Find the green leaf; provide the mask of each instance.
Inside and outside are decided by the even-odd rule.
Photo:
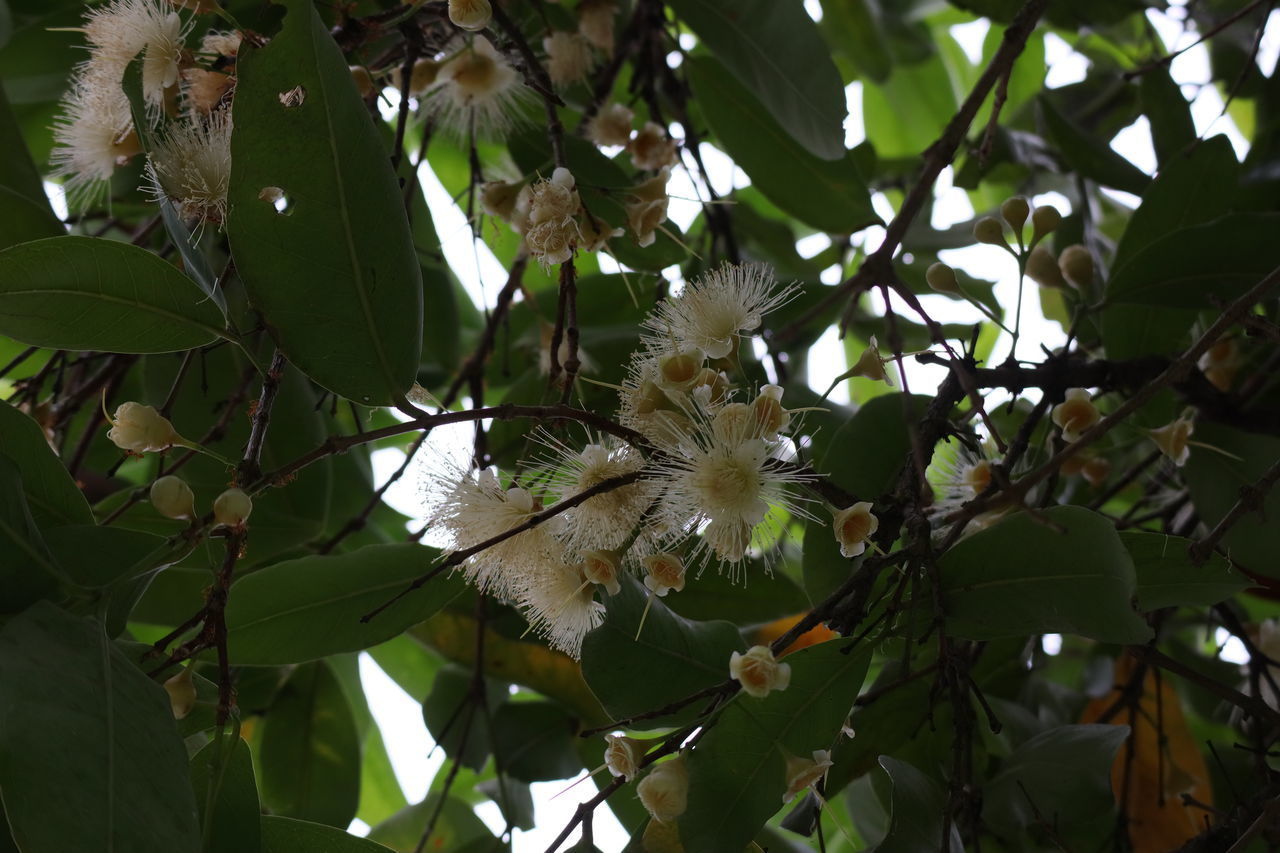
[[[490,719],[494,709],[505,699],[506,692],[494,682],[486,681],[484,687],[488,713],[478,702],[472,692],[472,671],[453,665],[447,665],[437,672],[431,691],[423,702],[422,712],[425,725],[435,741],[449,757],[478,772],[482,770],[492,750]]]
[[[938,559],[946,633],[972,640],[984,640],[1035,633],[1070,633],[1105,642],[1133,644],[1147,641],[1153,632],[1131,606],[1135,591],[1135,573],[1132,561],[1113,525],[1105,517],[1079,507],[1059,506],[1044,511],[1044,520],[1021,512],[965,539]],[[1033,560],[1018,559],[1035,555]]]
[[[17,847],[25,853],[65,853],[69,851],[112,850],[140,853],[196,853],[201,847],[197,810],[188,780],[187,761],[164,690],[144,675],[106,638],[98,624],[74,617],[42,601],[11,620],[0,634],[0,787],[4,792],[4,807]]]
[[[248,745],[242,738],[226,736],[222,743],[211,741],[191,759],[191,782],[202,820],[208,823],[210,832],[202,853],[255,853],[261,849],[260,808],[253,767]],[[213,808],[211,817],[207,810],[210,803]]]
[[[7,403],[0,402],[0,455],[6,456],[17,466],[33,516],[42,527],[66,524],[91,524],[95,521],[90,507],[74,481],[50,446],[41,427],[27,415]]]
[[[495,710],[493,730],[494,750],[498,766],[515,779],[530,782],[571,778],[583,768],[573,747],[578,723],[557,704],[543,701],[505,702]]]
[[[944,65],[935,54],[922,62],[896,65],[889,79],[882,84],[863,86],[863,122],[868,138],[881,158],[916,158],[937,139],[956,109],[957,102]]]
[[[903,670],[898,661],[886,663],[868,692],[877,694],[877,698],[856,708],[850,718],[850,726],[857,733],[875,733],[872,737],[841,738],[832,752],[833,766],[828,775],[825,789],[828,796],[832,796],[856,779],[876,769],[878,756],[895,753],[929,724],[931,683],[929,678],[918,678],[902,684]]]
[[[1280,438],[1241,431],[1217,424],[1201,421],[1196,424],[1195,439],[1229,455],[1206,448],[1193,448],[1183,472],[1201,520],[1207,529],[1212,529],[1232,508],[1240,498],[1240,490],[1253,484],[1280,456]],[[1280,490],[1273,489],[1267,494],[1261,513],[1252,512],[1239,519],[1228,531],[1220,543],[1233,563],[1237,562],[1248,571],[1271,578],[1280,578],[1280,550],[1276,549],[1275,520],[1280,517]]]
[[[1280,248],[1272,239],[1280,227],[1280,213],[1230,213],[1206,223],[1175,230],[1150,243],[1112,276],[1107,291],[1107,303],[1130,303],[1192,309],[1213,308],[1226,303],[1248,290],[1280,263]]]
[[[835,159],[820,159],[796,143],[739,81],[721,64],[710,57],[692,57],[686,62],[689,78],[702,112],[724,149],[751,178],[754,186],[781,209],[820,230],[844,234],[854,233],[880,220],[871,207],[868,188],[850,153]]]
[[[31,201],[8,187],[0,186],[0,250],[18,244],[62,235],[66,232],[61,223],[46,205],[41,205]]]
[[[884,82],[889,76],[892,69],[892,56],[888,48],[888,39],[882,23],[878,2],[874,0],[844,0],[837,3],[830,3],[824,6],[821,27],[828,35],[831,49],[841,51],[855,67],[859,74],[877,83]]]
[[[411,636],[404,634],[370,648],[366,651],[384,672],[406,693],[417,701],[423,699],[430,690],[436,672],[440,665],[440,658]]]
[[[226,335],[219,308],[192,290],[183,274],[150,252],[132,245],[99,238],[62,236],[20,244],[0,252],[0,332],[26,344],[56,349],[89,350],[137,354],[169,352],[200,347]]]
[[[1188,555],[1191,540],[1164,534],[1121,530],[1119,536],[1134,562],[1137,584],[1136,590],[1138,609],[1145,612],[1166,607],[1187,606],[1207,606],[1216,604],[1251,586],[1249,579],[1233,569],[1227,560],[1214,554],[1203,566],[1195,566]]]
[[[343,830],[315,823],[280,816],[264,815],[261,819],[261,853],[388,853],[389,848],[370,840],[351,835]]]
[[[669,6],[739,81],[765,105],[779,126],[813,155],[830,161],[845,157],[843,122],[846,115],[844,87],[824,40],[799,0],[671,0]]]
[[[233,586],[227,611],[228,640],[231,659],[235,665],[277,665],[302,662],[341,652],[359,651],[397,635],[407,628],[430,617],[461,592],[464,586],[460,576],[440,575],[365,623],[360,618],[406,588],[413,579],[429,570],[439,552],[413,543],[368,546],[342,555],[315,555],[278,563],[244,577]]]
[[[1140,195],[1152,180],[1148,176],[1095,135],[1087,132],[1061,113],[1050,98],[1041,95],[1038,101],[1041,118],[1067,166],[1073,170],[1106,186]]]
[[[266,715],[260,748],[262,801],[272,812],[338,827],[346,827],[357,812],[360,777],[360,743],[355,722],[341,687],[329,668],[322,661],[299,666],[286,682]]]
[[[183,550],[170,547],[164,539],[151,534],[122,528],[91,525],[69,525],[51,529],[48,536],[50,550],[71,581],[86,587],[105,587],[118,580],[174,562],[183,554]]]
[[[746,650],[736,627],[727,621],[697,622],[680,617],[667,608],[662,599],[654,596],[638,640],[637,629],[648,597],[646,588],[629,576],[622,578],[620,593],[607,597],[605,623],[584,638],[581,660],[583,677],[612,718],[622,718],[659,707],[727,679],[731,652]],[[636,728],[645,729],[674,725],[688,719],[702,709],[690,706],[677,714],[636,723]]]
[[[380,728],[375,724],[368,727],[364,742],[359,804],[357,811],[357,818],[372,826],[385,820],[408,803],[394,771]]]
[[[284,26],[265,48],[244,47],[238,57],[228,230],[238,273],[280,347],[293,363],[324,387],[357,402],[379,405],[401,402],[418,368],[423,311],[421,276],[401,196],[382,141],[352,80],[348,64],[309,0],[288,0]],[[282,213],[258,196],[269,186],[281,189],[287,209]]]
[[[5,555],[0,561],[0,588],[5,592],[0,607],[0,613],[17,613],[39,599],[52,597],[57,590],[57,580],[63,573],[47,546],[29,511],[18,469],[7,457],[0,456],[0,552]]]
[[[915,853],[926,850],[935,850],[940,847],[944,829],[943,816],[947,808],[945,796],[938,783],[907,762],[886,755],[879,757],[879,762],[891,781],[890,820],[888,831],[884,839],[875,849],[876,853]],[[947,848],[955,853],[964,850],[956,825],[951,823]]]
[[[856,414],[834,433],[825,455],[817,463],[835,482],[861,499],[873,500],[893,487],[902,468],[908,461],[910,450],[910,426],[920,421],[932,397],[894,393],[873,398],[857,410]],[[921,448],[921,453],[927,453],[929,448]]]
[[[28,151],[27,145],[3,87],[0,87],[0,150],[7,152],[0,160],[0,187],[26,200],[39,211],[39,215],[57,222],[44,191],[42,179]],[[0,229],[1,240],[10,228],[18,225],[0,217],[4,224]]]
[[[999,773],[984,786],[983,818],[1004,834],[1015,836],[1021,831],[1044,820],[1043,815],[1053,815],[1054,824],[1067,827],[1096,819],[1109,813],[1114,806],[1110,773],[1114,756],[1129,733],[1129,727],[1118,725],[1068,725],[1054,728],[1034,736],[1018,747],[1003,764]]]
[[[1143,110],[1149,120],[1152,139],[1159,164],[1163,164],[1197,142],[1197,136],[1188,101],[1183,97],[1181,88],[1172,78],[1166,66],[1150,69],[1139,77],[1139,89]]]
[[[689,784],[688,810],[679,819],[680,839],[687,850],[739,852],[753,839],[768,817],[781,808],[787,786],[786,755],[810,759],[814,751],[829,749],[839,734],[864,679],[871,654],[870,645],[851,650],[849,643],[836,641],[808,648],[787,656],[785,663],[791,667],[791,683],[785,690],[774,691],[761,700],[740,692],[688,756]]]
[[[446,798],[430,842],[433,848],[440,851],[461,851],[466,844],[478,841],[496,842],[488,828],[475,814],[467,803],[453,796]],[[414,853],[427,822],[436,809],[441,797],[440,793],[432,793],[422,801],[405,808],[373,829],[368,838],[400,853]]]

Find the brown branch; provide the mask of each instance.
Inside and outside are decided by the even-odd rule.
[[[276,349],[263,380],[259,398],[252,411],[251,429],[242,460],[237,469],[235,479],[237,483],[251,483],[261,476],[260,463],[261,454],[273,407],[287,362],[282,352]]]
[[[1193,562],[1197,565],[1203,564],[1215,550],[1219,542],[1232,526],[1250,512],[1262,510],[1267,494],[1280,478],[1280,460],[1278,460],[1254,483],[1240,488],[1238,500],[1227,513],[1215,526],[1205,538],[1189,547],[1189,554]]]

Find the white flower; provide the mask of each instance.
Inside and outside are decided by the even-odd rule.
[[[678,554],[670,552],[663,552],[641,558],[641,562],[647,571],[644,581],[645,586],[655,595],[663,597],[670,591],[682,591],[685,584],[685,570],[683,562]]]
[[[672,339],[697,347],[712,358],[724,358],[734,351],[740,334],[753,331],[761,325],[763,315],[785,304],[796,292],[794,286],[778,290],[771,272],[765,265],[753,264],[735,265],[726,264],[689,283],[679,297],[661,302],[644,323],[651,333],[646,341],[647,345]]]
[[[789,755],[786,759],[786,769],[787,789],[783,796],[783,802],[790,802],[797,794],[813,785],[822,778],[833,764],[830,757],[830,752],[825,750],[814,750],[812,760]]]
[[[629,192],[633,199],[625,205],[629,226],[636,237],[639,247],[647,247],[656,241],[656,231],[667,218],[669,199],[665,189],[670,175],[670,168],[664,166],[656,176],[632,188]]]
[[[754,432],[753,437],[775,440],[790,425],[791,415],[780,403],[784,392],[781,386],[769,384],[762,387],[759,394],[751,405]]]
[[[568,85],[584,78],[590,69],[592,64],[590,45],[584,37],[577,33],[556,30],[542,40],[543,48],[547,55],[546,70],[553,84],[560,86]]]
[[[604,756],[606,766],[612,775],[630,781],[639,771],[639,764],[646,752],[647,745],[644,741],[617,734],[609,734],[605,736],[607,745]]]
[[[603,587],[609,595],[616,595],[622,590],[619,578],[622,572],[621,557],[617,551],[607,550],[592,550],[585,554],[582,565],[583,576],[594,584]]]
[[[91,201],[105,186],[115,169],[142,151],[140,140],[134,129],[129,104],[117,81],[112,81],[91,67],[73,79],[53,128],[54,146],[49,157],[55,173],[66,179],[66,191],[73,206],[82,206]]]
[[[581,236],[575,217],[581,206],[573,176],[566,168],[558,167],[550,179],[539,181],[531,186],[528,198],[528,214],[524,221],[524,238],[530,252],[544,267],[566,262],[572,257],[576,245]]]
[[[492,16],[492,9],[489,0],[448,0],[448,14],[451,22],[462,29],[470,31],[478,31],[484,29],[489,23]]]
[[[686,811],[688,790],[688,775],[682,756],[677,756],[673,759],[654,765],[637,786],[637,793],[646,809],[655,820],[667,822],[676,819]]]
[[[181,720],[188,716],[194,707],[197,700],[197,695],[193,681],[193,666],[186,666],[162,684],[169,697],[173,717],[177,720]]]
[[[1074,388],[1067,391],[1063,402],[1054,407],[1051,416],[1053,422],[1062,429],[1063,440],[1070,443],[1077,441],[1081,434],[1097,423],[1101,418],[1101,414],[1092,401],[1089,391],[1083,388]]]
[[[218,107],[234,86],[235,79],[231,74],[200,67],[183,68],[185,103],[194,111],[206,114]],[[241,38],[239,33],[233,32],[211,31],[203,37],[198,54],[201,64],[212,66],[226,58],[235,58],[238,54]],[[228,64],[229,69],[235,66]]]
[[[183,121],[171,123],[167,134],[156,145],[149,158],[147,173],[154,197],[164,195],[171,199],[184,219],[220,224],[225,220],[231,167],[231,137],[232,131],[230,110],[221,109],[210,113],[207,119],[194,115]]]
[[[543,563],[536,572],[529,573],[519,598],[519,604],[534,632],[545,638],[550,646],[563,652],[576,659],[580,657],[582,642],[586,634],[603,623],[605,608],[594,599],[595,584],[585,576],[581,565],[572,565],[562,560],[552,560]]]
[[[597,145],[604,146],[626,145],[631,139],[634,111],[621,103],[610,103],[600,109],[588,124],[588,138]]]
[[[870,512],[872,503],[863,501],[835,513],[833,524],[834,534],[840,546],[842,556],[852,558],[865,552],[867,540],[877,531],[879,522],[876,516]]]
[[[891,387],[893,383],[885,368],[886,360],[879,354],[877,338],[872,335],[869,339],[869,344],[855,364],[845,375],[849,377],[861,377],[877,381],[882,381]]]
[[[582,0],[577,8],[579,31],[592,45],[608,54],[612,54],[614,46],[614,23],[617,7],[611,0]]]
[[[119,448],[135,454],[163,451],[174,445],[183,441],[168,419],[158,413],[154,407],[133,402],[125,402],[120,405],[109,419],[111,426],[106,437]]]
[[[118,86],[126,66],[143,50],[142,81],[144,98],[149,106],[158,110],[163,104],[165,90],[178,82],[184,41],[191,27],[191,22],[184,23],[172,7],[158,0],[114,0],[108,4],[91,9],[86,16],[84,31],[91,53],[91,61],[110,69]]]
[[[791,669],[789,664],[777,662],[771,650],[766,646],[752,646],[745,655],[736,651],[731,654],[729,669],[731,678],[739,682],[743,691],[756,698],[763,698],[774,690],[784,690],[790,685]]]
[[[1190,448],[1190,438],[1194,430],[1194,423],[1189,418],[1181,417],[1163,427],[1149,431],[1150,436],[1156,443],[1161,452],[1172,461],[1175,466],[1182,467],[1189,458]]]
[[[668,137],[662,126],[650,121],[645,123],[641,129],[627,146],[634,167],[641,170],[655,171],[665,166],[673,166],[678,162],[677,143]]]
[[[424,107],[442,127],[461,138],[500,136],[521,121],[520,108],[529,96],[517,72],[486,38],[476,35],[471,42],[441,64],[434,81],[423,97]]]
[[[598,494],[557,516],[560,521],[557,536],[571,554],[582,554],[588,551],[619,548],[626,542],[652,499],[652,486],[646,481],[641,480]],[[644,466],[644,458],[631,446],[610,441],[590,444],[580,451],[576,451],[546,433],[539,433],[538,438],[557,451],[549,466],[552,490],[561,502],[613,478],[639,472]]]

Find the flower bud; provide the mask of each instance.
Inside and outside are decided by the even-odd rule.
[[[1225,392],[1229,390],[1239,369],[1240,361],[1239,349],[1235,339],[1228,338],[1217,342],[1201,356],[1197,363],[1207,380],[1219,390]]]
[[[1004,229],[1000,221],[993,217],[988,216],[980,218],[975,224],[973,231],[974,238],[981,243],[1003,246],[1008,248],[1008,243],[1004,234]]]
[[[859,359],[846,375],[850,377],[861,377],[877,381],[882,381],[891,386],[893,384],[885,368],[886,360],[879,354],[876,336],[871,336],[868,346],[861,355]]]
[[[688,781],[687,770],[680,755],[672,759],[655,765],[640,782],[637,787],[637,793],[643,805],[654,819],[660,821],[672,821],[684,813],[687,807]]]
[[[878,530],[878,518],[870,511],[872,506],[870,502],[858,502],[847,508],[836,511],[834,516],[833,527],[835,537],[840,546],[842,556],[850,559],[865,552],[867,540]]]
[[[784,690],[789,686],[791,674],[790,664],[778,663],[769,647],[757,645],[750,648],[746,654],[733,651],[730,661],[730,676],[739,682],[744,692],[756,698],[764,698],[772,690]]]
[[[415,62],[410,74],[408,94],[412,97],[418,97],[424,94],[436,82],[442,63],[428,58],[421,58]],[[403,88],[403,78],[400,77],[401,84]]]
[[[481,187],[479,195],[482,209],[485,213],[507,222],[511,222],[519,195],[523,187],[517,183],[510,183],[502,181],[485,182]]]
[[[1082,433],[1097,423],[1101,418],[1101,414],[1092,401],[1088,389],[1074,388],[1067,391],[1064,402],[1054,407],[1051,417],[1054,423],[1061,428],[1064,441],[1075,442]]]
[[[614,20],[617,10],[612,0],[582,0],[577,7],[579,30],[589,43],[608,54],[612,54],[614,47]]]
[[[605,736],[607,745],[604,755],[605,763],[611,774],[616,777],[621,777],[630,782],[639,771],[639,764],[646,752],[646,742],[622,735],[609,734]]]
[[[658,363],[659,373],[664,383],[681,388],[690,385],[697,378],[703,362],[703,354],[699,349],[690,347],[659,358]]]
[[[623,104],[612,103],[600,109],[588,124],[588,139],[600,146],[627,145],[630,141],[633,128],[634,111]]]
[[[251,498],[241,489],[233,487],[226,490],[215,499],[213,506],[215,519],[218,524],[230,527],[238,527],[242,525],[252,512],[253,506]]]
[[[1030,206],[1026,199],[1021,197],[1012,197],[1004,202],[1001,206],[1001,216],[1009,225],[1015,235],[1020,235],[1030,212]]]
[[[828,750],[814,750],[812,760],[790,755],[786,756],[786,773],[787,789],[783,796],[783,802],[790,802],[797,794],[818,782],[833,764]]]
[[[1081,475],[1095,488],[1101,487],[1109,477],[1112,465],[1105,457],[1095,456],[1086,460],[1081,468]]]
[[[1061,223],[1062,217],[1058,210],[1052,206],[1044,206],[1035,208],[1031,216],[1033,230],[1032,243],[1034,244],[1057,229]]]
[[[1046,287],[1061,288],[1066,284],[1059,265],[1052,252],[1043,245],[1037,245],[1029,253],[1026,263],[1026,274],[1039,284]]]
[[[960,474],[960,482],[970,490],[976,496],[986,490],[990,484],[992,479],[991,463],[984,459],[963,468]]]
[[[647,571],[644,584],[655,596],[664,597],[668,591],[682,591],[685,584],[685,569],[682,559],[678,554],[670,552],[663,552],[644,557],[640,561]]]
[[[153,506],[160,514],[173,519],[189,519],[194,517],[194,495],[189,486],[179,476],[167,475],[157,479],[150,487],[149,498]]]
[[[484,29],[489,23],[492,16],[492,9],[489,0],[448,0],[448,14],[451,22],[462,29],[474,32]]]
[[[350,66],[349,69],[352,79],[356,86],[359,93],[362,98],[367,99],[375,93],[376,89],[375,85],[370,73],[366,67],[362,66]]]
[[[106,435],[117,447],[135,454],[163,451],[182,440],[168,419],[159,414],[154,407],[133,402],[124,402],[109,419],[111,426]]]
[[[755,420],[752,408],[744,403],[731,402],[726,404],[717,411],[712,422],[712,430],[715,437],[725,442],[736,443],[751,438],[755,428]]]
[[[1073,244],[1063,249],[1059,257],[1058,262],[1062,274],[1067,282],[1078,290],[1085,291],[1091,286],[1094,276],[1094,265],[1092,256],[1084,246],[1079,244]]]
[[[1189,440],[1194,430],[1194,423],[1185,417],[1181,417],[1159,429],[1150,430],[1150,436],[1156,443],[1162,453],[1172,461],[1175,466],[1182,467],[1189,457]]]
[[[193,680],[193,672],[191,667],[184,667],[181,671],[165,681],[163,686],[169,697],[173,717],[178,721],[189,715],[195,704],[197,698]]]
[[[938,262],[931,265],[926,271],[925,278],[929,287],[936,292],[947,294],[962,294],[954,269],[945,263]]]
[[[706,402],[719,405],[725,400],[730,390],[728,382],[722,373],[711,368],[703,367],[694,379],[690,393],[697,393],[706,394]]]
[[[619,552],[603,550],[594,550],[586,553],[582,566],[582,571],[585,578],[593,583],[604,587],[608,595],[617,595],[621,589],[619,578],[622,570]]]
[[[779,385],[764,385],[751,406],[754,422],[753,437],[774,441],[780,432],[790,425],[790,413],[780,405],[784,390]]]

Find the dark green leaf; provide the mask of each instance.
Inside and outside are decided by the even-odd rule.
[[[0,454],[6,456],[17,466],[32,514],[39,524],[46,526],[69,524],[92,524],[94,520],[91,509],[76,484],[50,446],[42,429],[28,416],[7,403],[0,402]]]
[[[393,637],[409,627],[428,618],[455,597],[464,588],[460,576],[441,575],[365,623],[361,617],[405,589],[412,580],[428,571],[438,554],[435,550],[414,544],[372,545],[346,554],[310,556],[275,564],[243,578],[233,586],[227,613],[228,637],[231,660],[238,665],[275,665],[301,662],[340,652],[358,651]]]
[[[767,107],[777,123],[812,154],[829,161],[845,157],[843,122],[846,112],[843,85],[825,42],[799,0],[671,0],[670,7],[733,74]]]
[[[402,401],[417,372],[423,311],[421,278],[401,195],[378,133],[351,79],[347,63],[309,0],[289,0],[284,26],[265,48],[244,47],[238,58],[228,230],[238,272],[279,345],[293,363],[324,387],[358,402],[381,405]],[[283,213],[259,195],[271,186],[283,191]]]
[[[24,343],[50,348],[130,353],[161,353],[198,347],[225,336],[221,311],[189,286],[186,276],[153,254],[135,246],[99,238],[61,236],[20,244],[0,252],[0,332]]]
[[[485,682],[487,714],[472,692],[472,672],[459,666],[447,665],[437,672],[431,691],[423,702],[423,718],[429,732],[447,755],[458,760],[465,766],[477,771],[482,769],[492,751],[491,729],[489,722],[494,711],[505,699],[505,690],[493,682]]]
[[[0,250],[18,244],[63,235],[65,230],[59,221],[46,205],[40,205],[31,201],[8,187],[0,186]]]
[[[1101,139],[1082,128],[1061,113],[1051,99],[1042,96],[1038,101],[1042,120],[1067,165],[1084,176],[1093,179],[1106,186],[1140,195],[1150,183],[1150,178]]]
[[[945,824],[943,818],[947,807],[945,795],[938,783],[907,762],[885,755],[880,757],[879,762],[891,781],[892,791],[890,798],[890,824],[885,838],[875,849],[876,853],[918,853],[925,850],[937,850],[941,845]],[[953,821],[950,825],[947,849],[958,853],[964,849],[956,827]]]
[[[835,482],[861,499],[873,500],[893,487],[902,466],[907,463],[910,450],[910,432],[908,426],[920,420],[931,398],[920,395],[906,395],[895,393],[876,397],[858,409],[856,414],[834,433],[825,454],[817,463]]]
[[[213,740],[191,759],[192,786],[202,819],[208,823],[211,830],[202,853],[257,853],[261,848],[260,808],[253,767],[248,744],[241,738],[227,735],[222,742]],[[206,811],[211,787],[213,811],[211,818]]]
[[[583,768],[574,750],[573,741],[578,724],[560,706],[552,702],[532,701],[527,702],[504,702],[494,713],[493,739],[495,755],[499,766],[512,777],[527,782],[571,778]]]
[[[886,664],[868,692],[877,694],[877,698],[856,708],[849,720],[854,733],[875,733],[869,737],[840,738],[832,753],[833,766],[827,776],[826,789],[828,796],[834,795],[856,779],[874,770],[879,756],[893,753],[929,726],[931,681],[925,676],[902,684],[903,672],[901,666],[897,662]]]
[[[464,845],[476,841],[496,841],[484,823],[476,816],[467,803],[453,796],[446,798],[430,842],[439,851],[461,850]],[[369,837],[399,853],[414,853],[427,822],[438,806],[442,794],[432,793],[420,803],[408,806],[372,830]]]
[[[968,537],[938,559],[941,593],[947,633],[976,641],[1038,633],[1071,633],[1105,642],[1142,643],[1151,637],[1151,629],[1133,608],[1136,578],[1132,562],[1110,520],[1077,506],[1059,506],[1044,511],[1044,521],[1022,512]]]
[[[411,636],[404,634],[370,648],[366,651],[384,672],[411,697],[418,701],[424,698],[430,690],[435,674],[441,663],[439,657]]]
[[[796,652],[785,658],[792,671],[790,686],[760,699],[739,692],[687,758],[689,773],[688,810],[679,819],[680,838],[686,849],[719,853],[738,853],[751,841],[767,819],[782,806],[787,784],[786,763],[787,755],[809,759],[814,751],[830,749],[846,720],[864,678],[871,655],[870,646],[851,650],[848,642],[830,642]]]
[[[0,150],[7,152],[0,160],[0,187],[24,199],[37,209],[41,217],[45,217],[57,222],[44,191],[42,179],[33,162],[17,121],[4,90],[0,86]],[[7,229],[15,224],[0,216],[0,221],[5,223],[0,230],[0,240],[7,233]]]
[[[1139,89],[1143,110],[1149,119],[1152,139],[1159,163],[1164,164],[1197,141],[1197,136],[1188,101],[1183,97],[1180,86],[1173,80],[1166,66],[1147,70],[1139,79]]]
[[[357,818],[372,826],[385,820],[408,804],[403,791],[394,772],[381,731],[377,725],[370,725],[365,735],[361,771],[360,795]]]
[[[892,57],[888,47],[887,35],[882,25],[879,4],[876,0],[843,0],[843,2],[829,3],[823,7],[822,29],[828,33],[831,48],[842,52],[854,66],[860,74],[877,83],[884,82],[892,71]]]
[[[661,598],[654,597],[638,640],[635,635],[648,597],[646,588],[629,576],[623,578],[621,592],[606,599],[607,612],[604,624],[586,636],[582,651],[582,672],[589,686],[613,718],[621,718],[662,706],[727,679],[730,653],[745,650],[737,628],[729,622],[696,622],[679,616],[668,609]],[[638,729],[672,725],[675,720],[685,720],[700,709],[690,706],[678,714],[637,723]]]
[[[370,840],[351,835],[343,830],[311,822],[279,816],[262,816],[261,821],[261,853],[388,853],[389,848]]]
[[[11,620],[0,635],[0,787],[4,792],[4,808],[18,848],[26,853],[66,853],[70,851],[112,850],[148,853],[197,853],[202,847],[197,811],[188,778],[187,761],[164,690],[145,676],[106,637],[98,624],[74,617],[42,601]],[[55,802],[61,811],[49,812]]]
[[[1251,582],[1222,557],[1214,555],[1202,566],[1193,565],[1188,554],[1190,540],[1165,534],[1134,531],[1121,531],[1120,536],[1134,563],[1136,573],[1138,609],[1144,612],[1166,607],[1185,606],[1206,606],[1216,604],[1251,586]]]
[[[151,534],[122,528],[91,525],[69,525],[52,529],[48,538],[49,549],[72,582],[87,587],[104,587],[114,582],[173,562],[183,555],[183,550],[169,545],[165,540]]]
[[[18,469],[7,457],[0,456],[0,551],[4,556],[0,560],[0,589],[5,590],[0,613],[17,613],[39,599],[50,597],[57,591],[57,580],[63,573],[47,546],[29,511]]]
[[[1196,424],[1195,439],[1229,455],[1206,448],[1193,448],[1184,470],[1194,503],[1206,528],[1211,529],[1227,514],[1241,497],[1240,489],[1253,485],[1280,456],[1280,438],[1242,431],[1203,421]],[[1249,513],[1233,524],[1220,543],[1232,562],[1236,562],[1249,571],[1271,578],[1280,578],[1280,549],[1276,549],[1275,520],[1280,517],[1280,490],[1273,488],[1267,495],[1261,513]]]
[[[337,827],[346,827],[357,812],[360,777],[360,744],[354,719],[339,682],[322,661],[299,666],[286,682],[269,711],[264,722],[260,749],[262,801],[272,812]]]
[[[872,209],[866,184],[849,153],[838,159],[820,159],[798,145],[749,92],[722,64],[708,57],[692,57],[687,64],[689,77],[706,119],[728,154],[751,176],[754,186],[783,210],[820,230],[848,235],[880,220]]]

